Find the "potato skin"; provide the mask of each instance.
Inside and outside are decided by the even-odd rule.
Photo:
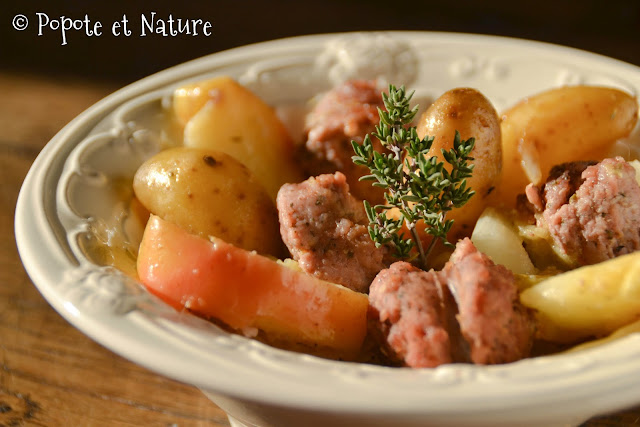
[[[504,113],[501,121],[503,159],[503,178],[492,197],[492,205],[512,208],[515,204],[517,195],[524,192],[526,185],[531,182],[539,184],[545,180],[552,166],[560,163],[585,160],[602,160],[615,141],[628,135],[633,129],[638,119],[638,104],[636,99],[628,94],[617,89],[593,86],[572,86],[549,90],[525,99]]]
[[[184,145],[191,147],[211,149],[227,153],[246,165],[264,186],[274,202],[281,184],[300,182],[303,178],[300,168],[293,160],[294,144],[287,130],[276,114],[274,109],[249,90],[229,77],[224,76],[184,86],[174,91],[173,110],[178,122],[184,126]]]
[[[470,235],[476,221],[486,206],[487,197],[499,179],[501,172],[502,155],[501,150],[501,135],[499,118],[495,109],[488,99],[476,89],[468,88],[455,88],[445,93],[435,101],[420,119],[417,127],[418,137],[423,138],[427,135],[435,137],[428,156],[437,156],[444,162],[440,149],[448,150],[452,149],[456,130],[460,133],[461,139],[475,138],[475,145],[471,155],[474,159],[471,163],[475,165],[472,177],[467,180],[467,185],[477,193],[461,208],[453,210],[447,214],[447,218],[454,219],[454,225],[449,234],[449,240],[454,241]]]
[[[224,153],[210,150],[179,147],[160,152],[143,164],[136,173],[133,184],[135,195],[150,212],[187,230],[192,233],[205,237],[214,236],[244,249],[256,251],[263,254],[281,255],[282,249],[276,209],[263,187],[246,167],[232,157]]]

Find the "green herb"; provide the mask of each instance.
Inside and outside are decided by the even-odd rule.
[[[364,204],[369,221],[369,233],[376,246],[389,245],[394,248],[396,257],[412,261],[416,260],[422,268],[426,268],[426,259],[439,238],[447,246],[452,247],[446,236],[454,221],[445,217],[451,209],[461,207],[475,194],[465,183],[471,175],[474,165],[467,163],[473,159],[470,155],[475,143],[475,138],[461,140],[460,133],[456,131],[452,149],[448,151],[442,149],[442,156],[450,166],[449,168],[435,156],[427,155],[433,143],[434,137],[419,138],[415,127],[409,126],[417,113],[419,107],[409,108],[413,92],[407,96],[404,86],[398,89],[390,84],[388,94],[382,94],[386,111],[379,109],[380,122],[372,136],[379,139],[387,152],[381,153],[374,150],[371,138],[368,134],[361,145],[352,140],[352,145],[356,155],[352,157],[354,163],[368,167],[371,173],[360,179],[374,181],[372,185],[386,189],[385,195],[386,205],[371,206],[366,200]],[[434,236],[428,248],[424,249],[416,229],[422,219],[426,233]],[[393,208],[397,208],[402,216],[397,219],[389,218],[386,213]],[[412,237],[406,238],[402,230],[403,222]]]

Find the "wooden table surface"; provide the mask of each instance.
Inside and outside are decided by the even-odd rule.
[[[79,332],[54,311],[38,292],[23,269],[16,248],[13,230],[15,204],[21,184],[32,162],[49,139],[77,114],[117,88],[105,85],[20,76],[0,73],[0,174],[2,178],[0,230],[0,366],[0,426],[117,426],[121,425],[170,426],[229,426],[226,416],[197,389],[159,376],[112,353]],[[640,425],[640,406],[618,413],[589,421],[584,426],[625,426]]]

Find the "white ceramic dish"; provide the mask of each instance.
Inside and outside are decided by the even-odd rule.
[[[640,91],[640,69],[608,58],[566,48],[518,40],[459,34],[394,32],[336,34],[287,39],[240,48],[208,56],[153,75],[119,91],[99,102],[70,123],[43,149],[26,178],[17,204],[15,228],[20,255],[32,280],[55,309],[80,330],[113,351],[156,372],[199,387],[230,415],[233,425],[262,426],[354,426],[568,425],[579,423],[595,415],[640,403],[640,334],[636,334],[606,346],[574,354],[534,358],[507,365],[489,367],[454,365],[422,370],[399,369],[331,361],[280,350],[223,331],[213,325],[189,315],[177,313],[149,295],[139,285],[116,270],[94,265],[82,249],[87,240],[93,238],[89,220],[111,219],[118,201],[110,185],[116,176],[131,176],[141,161],[157,149],[158,131],[147,117],[158,111],[163,98],[182,82],[220,74],[233,75],[272,104],[285,106],[306,101],[309,97],[347,77],[381,77],[417,90],[418,96],[433,98],[455,86],[472,86],[481,90],[500,110],[526,96],[550,87],[575,83],[601,84],[619,87],[635,95]]]

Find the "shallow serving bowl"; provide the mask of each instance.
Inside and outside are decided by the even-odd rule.
[[[293,38],[244,47],[208,56],[153,75],[117,92],[87,110],[56,135],[37,158],[24,183],[17,205],[15,227],[19,251],[30,277],[50,304],[73,325],[112,351],[161,374],[197,386],[228,414],[233,425],[262,426],[450,426],[575,425],[593,416],[640,403],[640,333],[582,352],[533,358],[502,366],[445,365],[435,369],[413,370],[331,361],[281,350],[224,331],[214,325],[184,313],[178,313],[147,293],[138,283],[116,269],[96,264],[87,249],[95,237],[96,223],[112,224],[116,234],[107,238],[131,238],[126,219],[114,215],[120,202],[115,183],[130,179],[139,164],[157,150],[163,137],[157,118],[173,89],[182,83],[217,75],[232,75],[274,106],[294,124],[296,108],[318,93],[349,77],[378,78],[416,90],[418,99],[434,99],[444,91],[459,86],[475,86],[489,98],[500,111],[528,95],[559,85],[584,83],[618,87],[636,96],[640,90],[640,68],[593,54],[557,46],[497,37],[439,33],[394,32],[386,33],[350,33]]]

